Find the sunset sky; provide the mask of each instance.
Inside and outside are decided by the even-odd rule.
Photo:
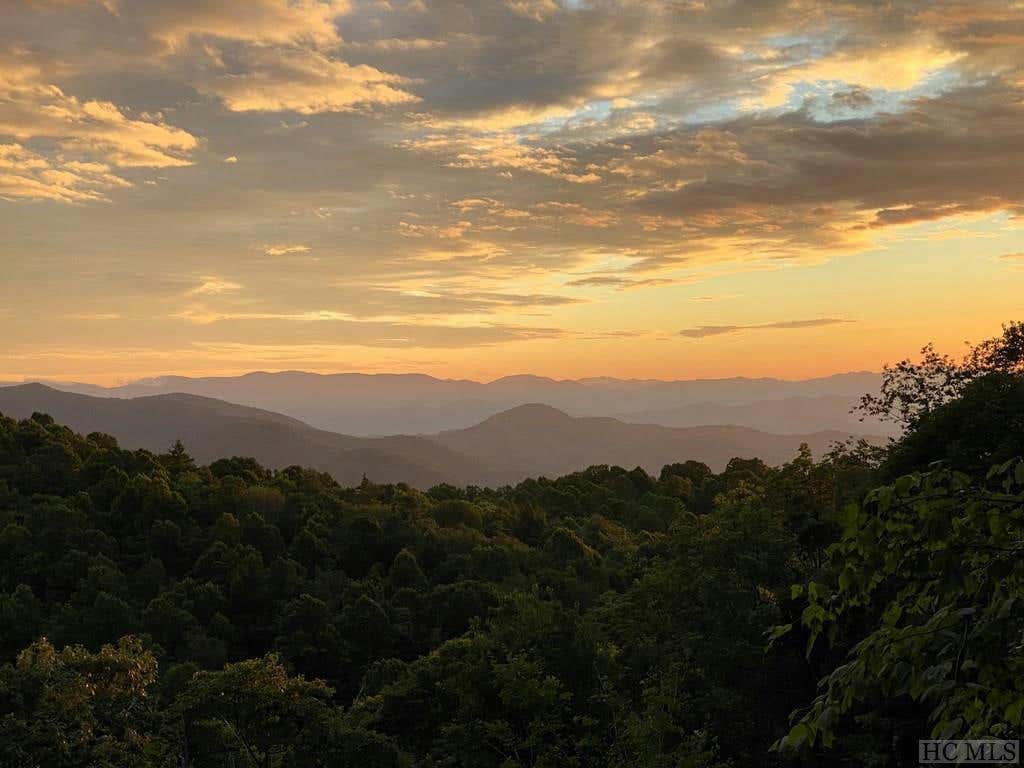
[[[879,367],[933,340],[945,351],[997,334],[1000,323],[1024,316],[1024,2],[850,2],[671,0],[3,0],[0,27],[0,379],[55,378],[107,383],[156,374],[227,374],[252,370],[391,371],[486,379],[508,374],[685,378],[740,375],[794,378]]]

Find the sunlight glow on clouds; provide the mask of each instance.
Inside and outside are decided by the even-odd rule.
[[[802,64],[784,69],[767,77],[768,87],[762,95],[751,100],[749,107],[776,108],[786,104],[796,85],[803,83],[836,83],[871,89],[883,89],[900,92],[910,91],[927,77],[947,67],[962,58],[963,54],[941,49],[930,43],[916,42],[900,47],[837,52]]]
[[[296,49],[270,49],[256,47],[244,54],[242,62],[246,72],[240,73],[225,70],[199,82],[198,87],[223,99],[226,106],[233,111],[289,111],[305,115],[327,112],[342,112],[372,105],[395,105],[418,101],[417,97],[398,87],[405,82],[404,78],[387,74],[367,65],[352,66],[312,50]]]
[[[243,289],[240,284],[222,279],[214,276],[203,276],[199,285],[188,291],[188,295],[218,295],[224,293],[237,291]]]
[[[529,144],[529,137],[524,138],[511,133],[488,133],[475,135],[429,134],[422,138],[404,141],[400,146],[409,150],[441,154],[447,157],[446,164],[451,168],[494,169],[542,174],[574,183],[592,183],[601,179],[597,174],[579,169],[572,159],[549,148]]]
[[[135,0],[110,0],[106,4],[114,16],[125,25],[143,30],[172,49],[178,49],[194,37],[211,37],[268,44],[284,44],[304,42],[322,46],[340,42],[334,20],[351,10],[347,0],[248,0],[242,3],[202,0],[176,0],[172,2],[139,2]]]
[[[148,360],[163,368],[174,350],[196,350],[181,365],[209,366],[212,348],[237,361],[304,358],[329,367],[328,348],[346,365],[376,366],[428,359],[443,373],[538,371],[673,375],[745,365],[751,373],[878,366],[899,341],[953,340],[953,294],[976,299],[978,325],[997,323],[1018,302],[1024,241],[1024,7],[999,0],[871,5],[825,0],[683,3],[667,0],[350,1],[346,0],[9,0],[0,29],[0,205],[3,329],[17,344],[0,376],[82,357],[96,342],[67,317],[103,319],[106,350],[97,377],[144,336],[158,349]],[[880,285],[871,269],[902,274],[900,283]],[[797,344],[814,346],[815,353],[787,354]],[[384,359],[381,347],[404,350]]]
[[[264,248],[264,253],[269,256],[280,256],[294,254],[308,253],[311,249],[309,246],[298,244],[294,245],[269,245]]]
[[[776,330],[797,330],[827,326],[851,322],[847,320],[831,318],[818,318],[820,319],[792,320],[752,325],[700,326],[683,330],[678,333],[682,336],[690,338],[701,339],[712,336],[741,333],[753,331]]]
[[[19,141],[39,139],[53,140],[64,151],[93,156],[120,167],[140,167],[163,168],[189,165],[188,153],[197,148],[198,140],[186,131],[165,123],[162,114],[144,112],[132,117],[112,102],[100,100],[82,100],[64,92],[58,86],[41,81],[38,73],[27,69],[19,71],[16,56],[14,61],[0,58],[0,67],[13,66],[10,70],[0,71],[0,94],[3,98],[3,107],[0,111],[0,135],[8,135]]]
[[[46,158],[29,150],[18,144],[0,144],[0,197],[46,199],[62,202],[80,202],[105,199],[104,190],[116,187],[130,186],[130,183],[110,172],[110,168],[107,164],[73,161],[59,161],[56,166]]]

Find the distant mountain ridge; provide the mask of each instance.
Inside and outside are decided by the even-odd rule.
[[[801,443],[807,443],[814,454],[819,456],[835,443],[853,437],[849,432],[825,431],[796,435],[781,435],[730,425],[673,428],[647,424],[631,424],[609,417],[572,417],[547,405],[529,404],[500,413],[473,427],[433,435],[433,440],[455,451],[492,464],[500,464],[518,477],[560,476],[594,464],[608,464],[631,468],[639,465],[655,476],[665,464],[696,459],[720,472],[733,457],[760,458],[772,465],[782,464],[795,456]]]
[[[855,432],[872,431],[887,435],[893,428],[874,419],[866,421],[854,411],[850,398],[839,395],[822,395],[784,398],[785,399],[738,404],[703,403],[689,404],[667,409],[618,414],[621,420],[632,423],[657,424],[664,426],[685,426],[723,424],[740,425],[771,432],[786,434],[807,432],[822,429],[847,429]]]
[[[650,423],[676,427],[727,424],[783,433],[801,433],[825,430],[847,430],[886,435],[891,428],[874,420],[861,423],[849,412],[863,394],[879,390],[879,374],[859,372],[795,381],[766,378],[697,379],[671,381],[598,377],[576,380],[559,380],[526,374],[508,376],[489,382],[436,378],[422,374],[308,373],[294,370],[276,373],[254,372],[239,376],[194,378],[170,375],[108,388],[79,384],[43,382],[58,389],[105,397],[136,397],[177,392],[210,397],[292,416],[318,428],[352,435],[425,434],[470,427],[498,413],[529,403],[547,404],[572,416],[611,416],[633,423]]]
[[[360,438],[319,430],[288,416],[210,398],[180,393],[132,398],[99,398],[56,390],[36,383],[0,389],[0,414],[24,419],[36,412],[49,414],[58,422],[82,433],[101,432],[113,435],[124,447],[162,452],[180,438],[191,455],[203,464],[233,456],[248,456],[273,469],[298,464],[331,473],[341,484],[357,484],[365,474],[380,482],[404,482],[417,487],[428,487],[442,482],[492,484],[503,480],[492,468],[452,452],[421,437]]]
[[[425,436],[358,437],[317,429],[291,416],[196,395],[177,393],[130,398],[98,397],[62,391],[40,384],[0,387],[0,414],[24,419],[39,411],[81,433],[102,432],[114,435],[123,446],[162,452],[180,438],[191,455],[203,463],[233,456],[250,456],[271,469],[299,464],[328,472],[344,485],[357,484],[364,475],[377,482],[404,482],[423,489],[438,484],[494,486],[518,482],[531,476],[556,476],[597,464],[616,464],[631,468],[639,465],[656,474],[664,464],[691,459],[703,461],[718,472],[732,457],[759,457],[773,465],[790,460],[805,441],[818,456],[833,443],[852,436],[842,431],[821,431],[799,435],[777,435],[735,425],[678,428],[626,423],[610,417],[576,418],[545,404],[527,404],[496,414],[471,427]]]

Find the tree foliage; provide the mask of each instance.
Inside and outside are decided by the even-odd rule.
[[[931,343],[921,349],[919,361],[906,358],[894,364],[884,366],[880,393],[867,393],[861,400],[860,409],[863,413],[896,422],[906,430],[911,430],[921,418],[926,417],[938,407],[960,397],[967,385],[978,378],[994,373],[1021,374],[1024,370],[1024,322],[1012,322],[1003,326],[1002,334],[975,345],[959,360],[947,354],[940,354]]]

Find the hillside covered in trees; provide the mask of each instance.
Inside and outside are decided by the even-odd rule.
[[[123,449],[107,434],[76,434],[44,414],[0,425],[0,765],[178,767],[393,766],[484,768],[603,766],[610,768],[914,764],[918,737],[1017,736],[1024,711],[1021,598],[1024,590],[1024,424],[1023,327],[1012,325],[959,362],[933,354],[886,369],[881,396],[865,400],[866,412],[899,420],[905,435],[886,449],[850,443],[815,461],[807,450],[777,469],[758,460],[734,459],[720,474],[683,457],[657,474],[610,466],[493,489],[371,484],[343,487],[326,474],[296,467],[272,471],[247,458],[224,458],[200,467],[179,443],[163,453]]]

